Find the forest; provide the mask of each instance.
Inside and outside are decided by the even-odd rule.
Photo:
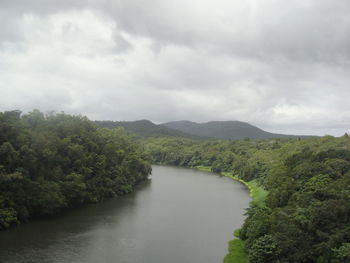
[[[251,202],[246,212],[246,219],[242,227],[235,231],[235,242],[230,242],[230,251],[225,259],[225,263],[239,263],[238,257],[243,255],[252,263],[274,262],[279,263],[295,262],[306,263],[350,263],[350,139],[347,134],[338,138],[328,136],[303,139],[287,138],[230,140],[194,137],[160,136],[144,136],[126,134],[122,128],[101,128],[85,117],[58,113],[44,114],[36,109],[26,115],[18,111],[9,111],[0,113],[0,229],[6,229],[36,217],[53,215],[63,210],[126,194],[134,190],[135,186],[142,181],[146,180],[151,172],[151,163],[156,164],[179,166],[192,168],[201,167],[209,168],[212,172],[231,175],[241,180],[258,186],[266,191],[267,195],[258,202]]]
[[[306,139],[224,140],[194,140],[183,138],[149,138],[142,141],[145,152],[152,156],[154,163],[188,167],[211,167],[212,172],[223,173],[229,173],[247,182],[254,182],[268,191],[266,199],[262,203],[251,202],[246,214],[247,218],[241,229],[234,231],[240,240],[231,244],[242,245],[242,253],[246,253],[250,263],[276,262],[325,263],[346,263],[350,261],[350,139],[346,133],[343,137],[337,138],[330,136]],[[234,255],[227,255],[225,262],[242,262]]]
[[[98,202],[106,198],[118,196],[131,192],[138,183],[147,179],[152,170],[146,155],[142,154],[137,145],[128,137],[124,133],[123,129],[106,129],[98,128],[93,122],[82,116],[73,116],[62,113],[46,115],[37,110],[35,110],[22,116],[20,111],[9,111],[0,113],[0,230],[14,226],[33,218],[41,216],[50,216],[64,209],[71,208],[87,203]]]

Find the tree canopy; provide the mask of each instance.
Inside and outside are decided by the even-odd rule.
[[[141,153],[135,143],[130,140],[124,133],[122,129],[98,129],[93,122],[82,116],[73,116],[62,113],[45,115],[37,109],[25,115],[18,111],[11,111],[0,113],[0,229],[4,229],[34,217],[53,214],[63,209],[77,206],[89,202],[97,202],[109,197],[119,196],[130,192],[141,181],[146,179],[151,171],[151,167],[145,155]]]

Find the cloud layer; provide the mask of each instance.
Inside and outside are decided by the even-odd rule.
[[[339,135],[350,130],[350,107],[348,101],[350,94],[350,2],[346,0],[294,0],[286,2],[275,0],[194,0],[190,1],[150,0],[146,2],[139,0],[100,1],[95,0],[85,1],[75,0],[59,1],[29,0],[25,1],[13,0],[0,2],[0,21],[4,26],[0,30],[0,110],[20,109],[26,112],[36,108],[46,111],[55,110],[86,115],[93,119],[129,120],[148,119],[158,122],[185,119],[196,121],[223,120],[240,120],[249,122],[271,131],[290,133],[332,134]]]

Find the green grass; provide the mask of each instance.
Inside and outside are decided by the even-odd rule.
[[[250,187],[250,194],[252,198],[252,202],[253,202],[259,205],[265,205],[265,202],[268,192],[257,184],[256,180],[253,180],[247,183]]]
[[[245,250],[244,245],[244,241],[237,238],[229,241],[229,250],[228,254],[224,257],[224,263],[248,263],[248,256]],[[220,173],[225,176],[238,181],[244,184],[249,190],[252,200],[251,202],[258,205],[265,206],[265,202],[268,192],[264,189],[258,185],[258,183],[254,180],[247,182],[235,176],[228,172]]]
[[[229,249],[228,247],[229,252],[225,257],[223,262],[226,263],[247,263],[248,261],[248,256],[244,248],[244,241],[243,241],[239,239],[235,239],[230,241],[229,242]]]
[[[248,182],[241,179],[236,176],[235,176],[228,172],[222,172],[221,174],[232,179],[240,182],[246,186],[249,190],[252,201],[253,202],[259,205],[264,205],[268,192],[260,186],[258,184],[256,181],[257,180],[253,180]]]
[[[195,166],[194,168],[201,171],[210,172],[212,171],[210,166]]]

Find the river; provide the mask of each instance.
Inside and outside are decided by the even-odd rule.
[[[243,223],[245,210],[250,200],[248,192],[242,184],[225,177],[195,170],[181,168],[158,166],[153,166],[153,172],[150,180],[140,185],[134,193],[118,198],[111,199],[99,204],[87,205],[61,214],[52,218],[36,220],[13,229],[0,232],[0,263],[7,263],[220,263],[227,252],[228,242],[232,237],[233,230],[240,227]]]

